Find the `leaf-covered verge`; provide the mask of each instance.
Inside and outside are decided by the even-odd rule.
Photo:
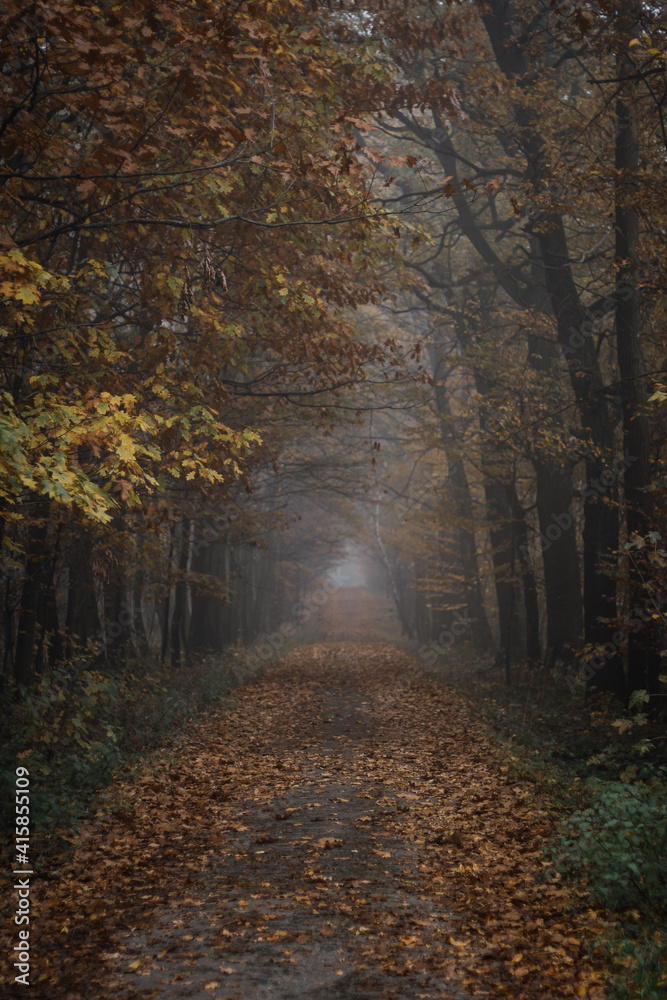
[[[2,792],[0,826],[3,831],[2,856],[7,859],[12,848],[14,777],[17,763],[28,767],[31,777],[31,820],[36,872],[47,879],[70,852],[79,826],[95,802],[104,796],[112,778],[141,759],[143,754],[160,745],[164,753],[181,735],[185,726],[212,710],[223,711],[234,704],[232,690],[262,669],[265,664],[250,659],[246,650],[228,650],[225,656],[201,657],[183,671],[174,671],[156,663],[136,663],[111,673],[92,669],[76,673],[54,669],[23,692],[23,696],[5,709],[0,730],[0,788]]]
[[[485,721],[509,772],[533,789],[535,800],[549,802],[552,826],[544,852],[554,871],[581,890],[590,903],[606,911],[605,927],[591,946],[595,954],[605,955],[614,971],[612,995],[622,1000],[660,1000],[667,984],[667,941],[664,934],[667,895],[667,754],[661,725],[650,724],[633,710],[623,714],[615,702],[602,698],[586,701],[574,697],[563,679],[526,669],[510,688],[488,662],[481,665],[459,650],[431,669],[435,677],[464,694],[476,714]]]

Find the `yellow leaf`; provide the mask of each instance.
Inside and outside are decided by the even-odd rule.
[[[40,302],[40,296],[37,290],[29,286],[21,286],[16,291],[15,298],[26,304],[32,304]]]

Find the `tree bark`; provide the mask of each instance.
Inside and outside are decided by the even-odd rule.
[[[615,258],[617,286],[624,289],[616,313],[617,356],[620,375],[624,447],[633,461],[626,467],[624,480],[628,537],[645,535],[650,530],[650,424],[647,405],[646,369],[641,342],[640,292],[637,280],[639,257],[639,219],[635,205],[634,176],[639,166],[639,139],[634,103],[634,66],[628,55],[628,43],[637,32],[641,10],[638,2],[630,2],[619,10],[616,74],[622,82],[616,103],[615,178]],[[654,695],[659,691],[660,658],[651,641],[651,628],[628,635],[628,692],[643,689]],[[630,607],[640,603],[643,584],[635,562],[630,563]]]
[[[189,652],[185,642],[187,573],[190,555],[190,534],[191,522],[190,518],[184,518],[181,523],[178,569],[175,589],[174,606],[171,625],[171,667],[178,670],[181,665],[181,652],[185,653],[186,664],[189,659]]]
[[[613,426],[603,394],[604,385],[592,337],[592,318],[581,302],[573,276],[562,215],[555,211],[550,211],[532,219],[533,236],[539,247],[544,269],[545,283],[557,325],[558,341],[566,358],[572,387],[583,429],[590,437],[593,448],[586,457],[586,473],[589,486],[605,472],[605,463],[613,452],[614,441]],[[604,622],[617,616],[614,572],[616,568],[619,530],[613,483],[609,488],[609,503],[601,502],[594,496],[586,496],[584,506],[584,621],[586,642],[601,646],[609,638],[610,626]],[[514,5],[503,0],[479,0],[482,18],[499,68],[520,89],[532,87],[532,74],[521,36],[516,30],[518,22]],[[526,177],[537,193],[548,195],[549,167],[546,157],[546,147],[533,112],[518,99],[513,110],[526,160]],[[607,660],[605,668],[595,673],[595,686],[625,698],[625,679],[621,655],[618,651]],[[521,299],[510,280],[497,272],[503,287],[518,303]],[[612,300],[618,303],[620,297],[616,288]]]
[[[565,471],[555,468],[551,462],[543,462],[537,459],[532,462],[536,476],[536,496],[544,572],[547,626],[545,662],[552,663],[566,654],[571,655],[580,646],[583,636],[582,594],[573,507],[573,492],[569,475]]]
[[[31,517],[25,563],[25,576],[21,596],[14,662],[14,678],[18,685],[27,685],[34,677],[35,645],[40,609],[43,616],[46,587],[47,568],[50,561],[49,554],[45,549],[50,511],[48,503],[40,499],[35,499]]]
[[[525,653],[528,663],[532,666],[538,666],[542,661],[540,641],[540,614],[536,580],[528,547],[528,529],[525,512],[519,500],[515,484],[511,483],[507,488],[509,505],[512,513],[513,523],[513,539],[519,562],[519,570],[521,577],[524,605],[525,627]]]
[[[512,511],[508,499],[506,486],[487,477],[484,485],[489,533],[490,538],[499,621],[499,645],[495,665],[504,667],[509,680],[511,664],[523,656],[524,650],[519,610],[520,604],[516,599],[516,585],[514,560],[515,546]]]
[[[222,610],[220,599],[209,593],[203,592],[198,584],[194,589],[192,600],[191,637],[191,646],[193,650],[211,650],[220,648],[219,627],[215,627],[220,621]],[[205,542],[199,539],[195,533],[193,549],[192,566],[193,572],[199,575],[217,577],[216,557],[220,548],[220,543],[215,541]]]
[[[439,418],[440,437],[445,448],[448,464],[448,489],[453,499],[457,533],[464,580],[464,595],[467,617],[474,621],[472,638],[475,650],[479,655],[485,655],[496,648],[483,600],[475,534],[470,524],[474,507],[461,450],[453,429],[451,409],[446,389],[444,363],[437,346],[431,342],[427,348],[435,386],[435,400]]]
[[[161,644],[160,663],[165,663],[169,647],[171,602],[173,571],[174,545],[176,534],[176,527],[175,523],[170,526],[169,544],[166,570],[165,591],[161,605],[161,613],[160,617],[161,631]]]
[[[83,529],[71,539],[68,561],[69,580],[66,619],[66,629],[68,653],[71,656],[76,646],[100,637],[101,631],[94,577],[91,565],[91,557],[93,541],[89,531]]]

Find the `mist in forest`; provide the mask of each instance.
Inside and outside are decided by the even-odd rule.
[[[295,618],[294,608],[329,574],[391,599],[406,640],[434,650],[454,624],[470,621],[456,648],[511,675],[514,667],[556,672],[574,690],[606,691],[624,704],[636,689],[658,697],[663,626],[664,435],[662,10],[652,6],[515,5],[490,4],[322,5],[251,22],[229,5],[205,5],[149,27],[140,46],[136,32],[116,35],[114,15],[91,9],[75,27],[45,7],[35,50],[36,13],[18,21],[7,6],[2,254],[5,312],[2,412],[3,672],[5,688],[30,686],[53,671],[118,670],[138,661],[179,669],[204,654],[255,643]],[[177,99],[167,95],[175,66],[181,75]],[[256,55],[264,68],[259,75],[241,67]],[[157,59],[167,35],[174,59]],[[104,73],[105,101],[91,96]]]
[[[582,956],[602,954],[572,922],[574,912],[665,914],[664,843],[667,610],[667,4],[531,0],[325,0],[72,3],[0,4],[0,676],[4,819],[27,872],[28,798],[42,858],[58,858],[98,830],[84,819],[124,772],[182,738],[193,774],[137,780],[102,816],[112,843],[143,845],[133,878],[172,857],[171,834],[210,861],[222,836],[183,827],[183,816],[224,815],[228,870],[248,856],[261,867],[292,822],[294,871],[350,862],[326,883],[349,901],[363,864],[384,885],[399,857],[358,832],[391,816],[408,871],[419,849],[468,882],[447,889],[467,906],[488,875],[487,895],[447,945],[465,951],[517,869],[516,894],[468,964],[429,986],[415,980],[415,961],[382,959],[377,996],[399,996],[391,976],[411,976],[410,996],[440,995],[455,980],[476,996],[547,996],[557,955],[563,996],[601,997],[601,980]],[[315,759],[347,832],[304,838],[292,812],[323,808],[295,790]],[[553,886],[587,878],[557,940],[544,931],[564,920]],[[542,798],[559,787],[561,814],[596,804],[557,834]],[[111,918],[99,905],[72,918],[75,944]],[[614,916],[605,917],[609,965],[628,970]],[[649,977],[665,941],[652,923],[639,949]],[[508,914],[530,897],[531,958]],[[51,962],[57,967],[69,923],[53,903]],[[428,924],[414,890],[407,947],[436,954],[411,932]],[[561,859],[536,891],[542,836]],[[509,762],[492,764],[485,724],[496,727]],[[110,873],[96,874],[104,888],[88,898],[113,899]],[[378,810],[356,815],[360,787]],[[535,786],[514,798],[513,772]],[[220,997],[217,977],[191,989]],[[474,988],[479,963],[496,978]],[[519,852],[505,871],[492,867],[511,850]],[[136,881],[127,898],[151,899]],[[331,778],[334,757],[348,787]],[[483,854],[500,829],[494,860]],[[617,995],[641,997],[635,983]],[[532,847],[516,847],[529,827]],[[197,895],[188,881],[178,900]]]

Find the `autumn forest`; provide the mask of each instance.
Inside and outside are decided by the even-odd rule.
[[[0,5],[0,651],[3,872],[8,889],[2,963],[12,991],[30,983],[37,997],[101,998],[208,996],[218,1000],[481,997],[659,1000],[667,987],[667,660],[667,7],[634,0],[219,0],[8,2]],[[30,902],[12,882],[17,871],[32,878]]]

